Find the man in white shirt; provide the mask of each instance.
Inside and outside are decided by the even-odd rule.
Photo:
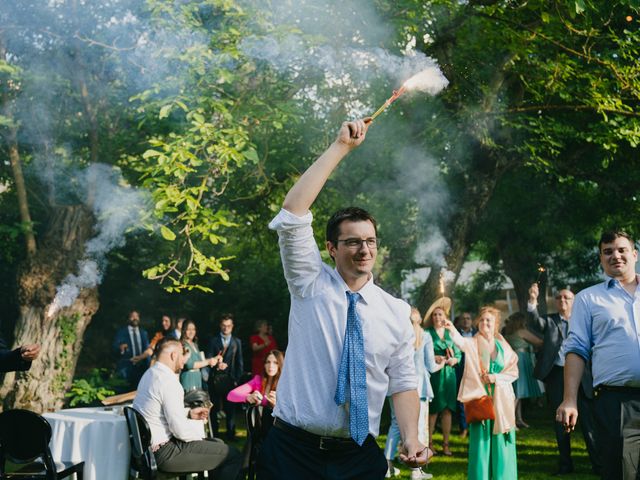
[[[143,415],[151,430],[151,443],[159,470],[169,473],[191,472],[209,470],[212,477],[218,480],[235,480],[238,476],[242,462],[242,457],[238,450],[218,439],[210,440],[203,440],[204,433],[203,422],[208,416],[209,410],[203,407],[184,409],[184,393],[178,377],[188,357],[179,341],[171,338],[165,338],[157,346],[157,362],[145,372],[139,384],[133,407]]]
[[[409,321],[410,305],[388,294],[374,284],[371,272],[375,262],[378,244],[375,220],[364,210],[353,207],[336,212],[328,222],[326,247],[337,267],[333,269],[323,263],[311,227],[312,216],[309,209],[332,172],[348,152],[363,142],[367,127],[363,120],[343,123],[336,140],[302,176],[287,194],[281,211],[269,226],[278,232],[283,266],[291,297],[287,358],[278,387],[278,400],[274,412],[275,420],[261,451],[258,468],[258,479],[323,479],[346,478],[382,479],[387,471],[387,461],[374,439],[378,435],[381,412],[387,391],[392,396],[404,446],[401,459],[414,468],[427,462],[428,449],[418,441],[419,402],[413,358],[413,330]]]

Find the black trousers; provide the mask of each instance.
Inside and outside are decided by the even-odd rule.
[[[184,442],[174,438],[158,450],[155,454],[158,470],[169,473],[187,473],[205,471],[210,471],[209,477],[218,480],[237,480],[242,464],[242,455],[235,447],[227,445],[219,439]]]
[[[209,413],[210,426],[215,437],[219,437],[219,427],[218,414],[221,410],[225,413],[226,431],[226,437],[229,441],[235,439],[235,423],[236,403],[227,401],[226,397],[229,392],[220,392],[216,390],[210,377],[208,388],[210,397],[213,405]]]
[[[628,480],[637,480],[639,471],[638,465],[640,457],[640,393],[628,393],[609,391],[599,391],[594,401],[595,407],[594,411],[599,445],[601,446],[603,464],[602,479],[611,480],[623,479]]]
[[[378,446],[374,438],[369,434],[362,447],[325,450],[321,450],[317,444],[311,444],[303,441],[278,428],[274,425],[269,431],[260,453],[257,468],[257,480],[299,480],[303,479],[324,480],[383,480],[387,470],[387,462],[382,451]]]
[[[597,472],[601,470],[602,465],[601,454],[596,444],[596,432],[594,423],[593,400],[587,398],[581,386],[580,385],[578,397],[578,418],[590,459],[592,465],[592,469]],[[555,416],[555,411],[562,402],[564,392],[563,371],[563,367],[554,366],[549,374],[545,379],[545,386],[551,406]],[[569,471],[573,470],[573,463],[571,457],[571,449],[570,434],[565,433],[564,429],[561,423],[555,421],[554,426],[559,454],[559,467],[560,471]]]

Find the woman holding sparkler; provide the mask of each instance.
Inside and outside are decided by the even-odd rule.
[[[450,321],[445,320],[445,327],[455,343],[465,354],[465,367],[458,397],[462,403],[468,403],[469,437],[469,452],[468,475],[469,480],[500,479],[517,479],[517,464],[515,440],[515,397],[512,384],[518,377],[518,357],[500,333],[500,312],[495,307],[486,306],[481,308],[475,322],[478,333],[471,338],[463,338]],[[487,408],[470,410],[473,403],[477,405],[482,402]],[[471,413],[486,419],[472,421]]]
[[[431,376],[431,384],[434,394],[430,409],[429,420],[429,445],[432,450],[433,436],[438,416],[441,415],[441,425],[443,436],[443,446],[442,453],[447,456],[452,456],[449,446],[449,438],[451,430],[452,414],[456,409],[456,394],[457,384],[454,366],[461,361],[461,353],[454,343],[449,332],[444,328],[451,306],[451,299],[447,297],[442,297],[432,304],[424,317],[423,323],[427,333],[431,335],[433,342],[435,361],[442,368]]]

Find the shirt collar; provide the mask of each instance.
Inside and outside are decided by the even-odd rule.
[[[154,367],[158,369],[164,373],[169,373],[173,375],[176,375],[168,366],[161,362],[156,362],[154,366]]]
[[[364,303],[369,304],[373,298],[375,287],[373,278],[373,274],[372,274],[367,282],[361,289],[354,293],[359,293]],[[340,282],[345,292],[351,291],[342,277],[335,267],[332,271],[332,274],[336,280]]]
[[[612,277],[606,276],[605,284],[607,288],[608,289],[613,288],[616,284],[620,284],[618,280]],[[639,286],[640,284],[640,275],[636,273],[636,280],[638,284]]]

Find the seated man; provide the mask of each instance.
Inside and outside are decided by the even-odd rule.
[[[237,478],[242,464],[242,457],[238,450],[218,439],[210,440],[203,440],[203,429],[202,421],[208,418],[208,409],[204,407],[193,408],[189,410],[184,408],[184,392],[178,377],[189,355],[184,353],[182,344],[177,339],[165,338],[157,346],[157,362],[145,372],[139,384],[133,407],[143,415],[150,427],[152,438],[152,446],[159,470],[170,473],[192,472],[210,470],[210,477],[219,480],[232,480]]]

